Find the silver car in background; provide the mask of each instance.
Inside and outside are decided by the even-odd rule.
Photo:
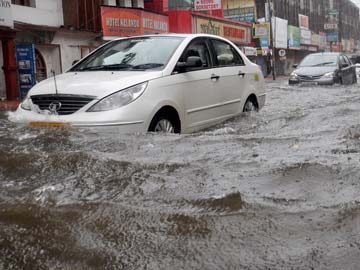
[[[291,74],[289,80],[289,84],[311,84],[328,85],[332,85],[336,83],[343,84],[352,84],[357,82],[357,77],[355,67],[348,57],[344,54],[340,53],[329,52],[325,53],[315,53],[307,55],[301,62],[299,65],[294,65],[295,69]]]

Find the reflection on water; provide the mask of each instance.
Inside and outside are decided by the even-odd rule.
[[[0,114],[0,269],[321,269],[357,269],[360,243],[359,231],[360,171],[358,167],[360,146],[360,97],[356,86],[319,87],[315,88],[289,86],[284,82],[268,82],[268,102],[262,111],[241,116],[216,127],[193,134],[173,135],[138,134],[134,135],[98,134],[84,130],[27,128],[10,123],[5,112]]]

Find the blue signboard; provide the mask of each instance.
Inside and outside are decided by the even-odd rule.
[[[338,33],[336,32],[331,32],[326,34],[326,38],[327,42],[338,42]]]
[[[36,80],[35,73],[36,75],[35,54],[35,49],[34,45],[16,45],[16,54],[18,66],[19,80],[19,84],[20,98],[24,98],[32,86],[36,84]]]
[[[269,42],[268,38],[264,37],[266,38],[260,38],[261,46],[261,47],[265,48],[269,47]]]

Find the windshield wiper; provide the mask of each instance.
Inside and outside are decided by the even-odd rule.
[[[85,67],[78,70],[80,71],[93,70],[116,70],[127,69],[132,68],[132,65],[128,64],[124,64],[122,63],[120,64],[102,65],[89,67]]]
[[[143,63],[145,64],[141,64],[133,66],[132,65],[132,69],[144,69],[142,70],[149,69],[158,68],[164,66],[164,64],[158,63]]]
[[[311,66],[313,67],[317,66],[321,66],[335,63],[333,62],[324,62],[317,64]]]

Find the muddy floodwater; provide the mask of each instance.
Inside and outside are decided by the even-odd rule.
[[[289,86],[286,81],[267,82],[268,92],[266,106],[259,112],[242,116],[210,129],[193,134],[171,135],[138,134],[134,135],[98,134],[84,130],[67,130],[30,128],[9,123],[7,112],[0,112],[0,269],[135,269],[315,269],[359,269],[360,251],[360,86],[307,87]]]

